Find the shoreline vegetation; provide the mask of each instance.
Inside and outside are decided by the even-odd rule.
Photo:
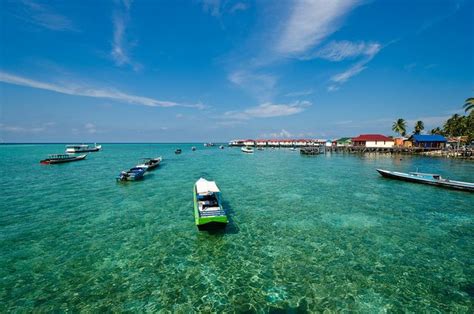
[[[411,135],[407,138],[407,122],[402,118],[397,119],[392,126],[392,130],[400,137],[387,136],[379,134],[362,134],[357,137],[345,137],[333,140],[319,139],[260,139],[234,140],[229,142],[229,146],[245,146],[279,148],[300,148],[302,154],[314,155],[324,153],[374,153],[419,155],[433,157],[457,158],[474,160],[474,97],[466,98],[463,108],[466,115],[453,114],[444,124],[442,128],[436,127],[428,133],[421,134],[425,128],[423,120],[416,121]]]

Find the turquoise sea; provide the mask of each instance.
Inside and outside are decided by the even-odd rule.
[[[285,149],[269,149],[250,155],[241,153],[239,148],[205,147],[201,144],[104,144],[101,152],[88,154],[87,160],[59,165],[40,165],[38,161],[48,154],[64,152],[64,145],[57,144],[0,145],[0,312],[14,311],[65,312],[131,311],[208,312],[268,312],[275,311],[304,312],[330,310],[375,313],[387,311],[472,313],[474,309],[474,194],[384,179],[375,171],[377,167],[402,171],[436,172],[453,179],[474,181],[474,163],[469,161],[403,156],[333,154],[307,157]],[[194,224],[192,197],[193,183],[201,177],[217,180],[232,223],[222,232],[198,232]],[[114,178],[120,171],[134,166],[141,157],[160,156],[164,158],[162,165],[139,182],[117,183]],[[176,147],[184,149],[181,155],[173,154]]]

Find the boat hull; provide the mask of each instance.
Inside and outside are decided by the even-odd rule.
[[[100,148],[94,148],[90,149],[80,150],[70,149],[66,149],[66,153],[75,153],[92,152],[96,152],[100,151]]]
[[[402,181],[422,184],[426,184],[445,188],[458,190],[465,191],[474,192],[474,184],[463,182],[458,181],[442,180],[432,180],[426,179],[413,175],[400,173],[396,173],[389,171],[380,169],[376,169],[383,177]]]
[[[87,155],[80,155],[82,156],[77,156],[73,158],[69,159],[61,159],[55,160],[49,159],[41,160],[40,163],[43,164],[58,164],[77,161],[83,160],[85,159]]]

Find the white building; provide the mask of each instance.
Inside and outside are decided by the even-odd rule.
[[[372,148],[389,148],[393,147],[395,143],[393,139],[379,134],[362,134],[357,137],[352,139],[353,145],[354,146],[360,146]]]

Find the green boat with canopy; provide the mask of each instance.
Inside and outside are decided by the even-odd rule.
[[[214,181],[209,181],[201,177],[194,185],[194,207],[195,223],[199,230],[205,230],[217,228],[222,228],[226,226],[228,222],[228,218],[226,212],[223,207],[221,201],[221,192]]]

